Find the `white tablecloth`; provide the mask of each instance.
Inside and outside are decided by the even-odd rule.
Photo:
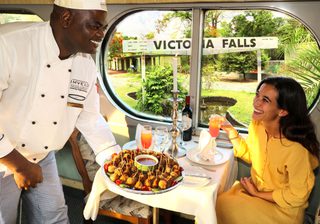
[[[185,177],[182,183],[173,190],[163,193],[151,195],[145,195],[132,193],[124,190],[113,183],[108,182],[108,187],[110,191],[130,199],[135,200],[153,207],[160,208],[183,213],[195,216],[198,224],[213,224],[217,223],[215,209],[215,205],[217,194],[228,189],[234,181],[236,176],[236,166],[234,163],[233,154],[233,150],[220,148],[220,150],[227,150],[225,154],[229,157],[226,163],[218,165],[203,168],[184,157],[178,159],[179,163],[184,169],[186,173],[201,173],[211,177],[211,178],[206,185],[202,184],[207,180],[203,178],[197,178],[199,179],[198,183],[188,181],[188,177]],[[194,147],[196,143],[190,142],[184,147],[188,150]],[[195,180],[193,176],[191,180]]]

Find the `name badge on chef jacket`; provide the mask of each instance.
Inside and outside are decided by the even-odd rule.
[[[71,107],[74,107],[83,108],[83,101],[85,100],[90,86],[88,82],[86,81],[76,79],[72,79],[70,82],[70,86],[68,96],[68,101],[67,105]]]

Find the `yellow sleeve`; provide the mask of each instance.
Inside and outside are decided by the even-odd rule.
[[[251,123],[250,124],[248,130],[249,133],[246,139],[240,136],[239,139],[240,142],[238,146],[236,147],[234,147],[234,153],[235,157],[241,158],[241,159],[250,164],[252,163],[252,156],[250,151],[250,147],[251,148],[255,147],[256,143],[255,142],[256,134],[254,133],[257,133],[255,129],[257,128],[257,125],[253,122]]]
[[[286,164],[288,176],[288,183],[282,188],[274,190],[272,196],[274,200],[279,206],[284,208],[302,206],[306,204],[309,196],[314,185],[314,181],[315,179],[313,171],[310,163],[309,156],[309,152],[300,145],[298,149],[292,148],[292,154],[288,158],[287,164]]]
[[[248,144],[247,144],[245,139],[242,137],[240,137],[240,142],[238,146],[236,147],[234,147],[234,156],[240,158],[246,162],[247,163],[251,164],[251,160],[249,151],[248,146]]]

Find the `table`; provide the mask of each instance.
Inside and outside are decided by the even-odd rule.
[[[182,183],[173,190],[161,194],[147,195],[137,194],[126,191],[114,184],[108,184],[108,189],[115,193],[130,199],[135,200],[148,205],[154,207],[154,224],[157,224],[158,220],[157,216],[158,214],[158,208],[179,212],[195,216],[195,218],[198,224],[203,224],[208,223],[213,224],[217,223],[215,209],[215,205],[217,194],[226,190],[231,187],[232,183],[235,181],[237,172],[233,157],[233,149],[228,149],[220,148],[220,150],[226,150],[226,155],[229,157],[226,163],[214,166],[208,166],[204,167],[192,162],[188,158],[184,157],[178,159],[179,164],[184,168],[185,173],[192,172],[198,173],[200,172],[212,178],[206,185],[202,184],[189,184],[187,176]],[[197,143],[191,142],[185,145],[186,151],[196,146]],[[199,178],[199,182],[204,178]]]

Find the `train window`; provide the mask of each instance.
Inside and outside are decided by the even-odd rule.
[[[252,102],[258,82],[265,77],[272,76],[288,76],[292,77],[301,83],[305,90],[309,107],[316,100],[319,90],[319,63],[314,62],[320,57],[318,46],[310,31],[300,22],[296,19],[281,13],[268,10],[210,10],[205,13],[204,20],[202,57],[201,62],[201,86],[199,104],[199,125],[207,126],[209,115],[215,113],[225,115],[235,126],[246,127],[250,121],[253,107]]]
[[[190,64],[191,32],[192,14],[188,11],[141,11],[132,14],[123,19],[115,28],[112,35],[108,39],[107,49],[103,52],[106,84],[111,91],[120,106],[129,111],[138,117],[145,117],[164,120],[169,119],[171,112],[172,104],[169,99],[172,97],[174,67],[176,68],[177,80],[177,88],[180,92],[179,95],[182,99],[187,93],[189,88]]]
[[[311,109],[319,95],[319,63],[314,61],[320,58],[318,45],[311,32],[301,21],[283,13],[271,10],[233,10],[205,10],[203,19],[194,18],[191,10],[164,11],[150,10],[135,12],[125,17],[108,31],[105,48],[102,54],[105,84],[109,93],[120,107],[137,117],[165,121],[170,121],[171,103],[169,99],[172,95],[174,63],[176,63],[180,98],[184,98],[190,89],[193,98],[197,116],[195,126],[207,127],[209,115],[215,113],[224,115],[238,128],[246,128],[250,121],[252,112],[252,102],[258,82],[262,79],[269,76],[289,76],[301,83],[305,90],[309,106]],[[193,69],[193,75],[201,78],[191,78],[190,68],[197,60],[197,54],[193,55],[191,48],[197,46],[192,43],[192,28],[196,37],[201,32],[204,39],[197,44],[201,46],[200,74],[196,73],[197,69]]]
[[[10,13],[1,13],[0,11],[0,24],[15,22],[26,21],[30,21],[38,22],[43,20],[38,16],[33,14],[28,14]]]

